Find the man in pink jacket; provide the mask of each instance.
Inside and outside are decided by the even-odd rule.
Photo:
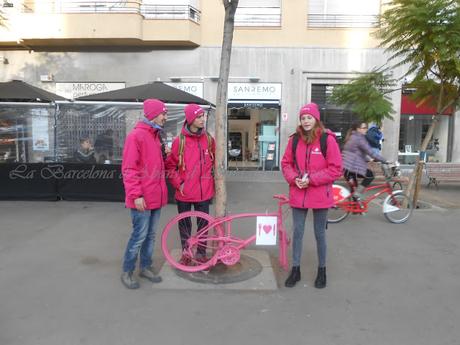
[[[190,211],[193,205],[194,210],[209,213],[210,200],[214,197],[213,159],[215,150],[215,140],[205,131],[205,117],[204,110],[199,106],[195,104],[188,104],[184,110],[186,119],[180,135],[174,141],[172,145],[171,152],[166,161],[167,176],[171,184],[176,190],[175,196],[179,213]],[[190,238],[192,224],[190,218],[186,218],[179,222],[179,230],[183,249],[189,236]],[[193,262],[202,262],[206,260],[206,250],[205,246],[198,246],[196,257],[192,258],[182,256],[181,263],[187,265],[193,264]],[[198,227],[198,230],[207,225],[206,221],[201,221]]]
[[[161,277],[154,273],[152,266],[152,261],[155,239],[155,234],[159,219],[161,208],[167,204],[167,188],[165,180],[165,169],[163,157],[163,149],[160,134],[167,119],[167,109],[164,103],[155,99],[146,99],[144,103],[144,119],[138,122],[135,127],[127,136],[124,147],[122,166],[123,181],[125,189],[125,206],[130,209],[133,229],[123,258],[123,272],[121,278],[122,283],[129,289],[139,288],[139,283],[133,275],[138,255],[140,256],[140,277],[155,283],[161,282]]]

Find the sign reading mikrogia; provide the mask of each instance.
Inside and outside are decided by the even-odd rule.
[[[228,90],[228,99],[243,99],[250,100],[254,99],[261,100],[277,100],[281,99],[281,83],[229,83]]]
[[[73,99],[84,96],[105,92],[121,89],[125,88],[125,82],[56,82],[56,94],[69,99]]]
[[[256,237],[256,245],[276,245],[277,231],[277,217],[273,216],[257,216]]]

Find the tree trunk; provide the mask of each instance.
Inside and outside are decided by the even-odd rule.
[[[408,186],[408,190],[409,192],[413,187],[414,191],[412,200],[414,208],[417,208],[418,201],[423,170],[423,166],[424,162],[420,159],[420,155],[416,161],[416,166],[414,170],[413,177],[410,182]],[[435,116],[432,121],[432,122],[422,143],[420,150],[421,152],[425,152],[430,141],[432,137],[438,121],[438,116]]]
[[[407,189],[406,194],[410,197],[412,194],[413,207],[416,208],[418,203],[418,199],[420,190],[421,179],[423,171],[423,166],[424,162],[420,160],[419,156],[416,161],[416,166],[413,173],[410,178]],[[423,140],[420,150],[421,152],[425,152],[432,137],[437,124],[439,120],[439,116],[444,113],[447,109],[455,103],[455,101],[451,101],[450,103],[445,106],[441,108],[442,98],[440,95],[437,107],[437,114],[433,118],[432,122]],[[443,90],[441,87],[441,95]]]
[[[239,0],[222,0],[225,10],[225,14],[223,38],[219,77],[217,88],[216,103],[216,129],[215,133],[216,137],[215,172],[216,199],[215,212],[217,217],[225,216],[227,212],[227,197],[225,179],[225,162],[227,151],[226,133],[227,125],[227,94],[233,36],[234,26],[234,18]]]

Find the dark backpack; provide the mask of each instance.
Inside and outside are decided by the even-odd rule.
[[[320,140],[320,146],[322,154],[325,159],[327,158],[327,141],[328,133],[324,131],[321,135]],[[296,160],[296,151],[299,139],[299,135],[296,132],[293,136],[292,149],[292,153],[294,162],[298,170],[300,171],[299,167]]]
[[[372,127],[367,131],[366,136],[366,138],[371,147],[380,149],[382,147],[381,146],[380,142],[382,135],[380,131],[377,127]]]

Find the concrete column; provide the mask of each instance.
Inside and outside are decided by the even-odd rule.
[[[436,138],[439,139],[439,151],[437,151],[435,155],[435,159],[441,162],[446,162],[447,158],[448,139],[449,125],[449,117],[442,114],[439,118],[438,124],[433,134],[432,141]]]
[[[290,61],[290,63],[286,65],[286,72],[283,76],[282,95],[281,117],[283,113],[287,114],[287,121],[281,120],[280,143],[280,158],[282,158],[290,136],[295,130],[299,122],[298,117],[298,112],[302,104],[306,102],[307,94],[303,92],[303,74],[299,67],[294,67],[294,62]]]
[[[398,158],[399,144],[400,122],[401,95],[401,91],[399,89],[391,94],[391,101],[393,105],[395,112],[393,115],[393,120],[387,119],[384,120],[384,141],[382,149],[382,155],[386,158],[391,161],[396,161]]]
[[[451,116],[454,116],[453,123],[453,138],[452,157],[452,162],[460,163],[460,110],[453,115]]]

